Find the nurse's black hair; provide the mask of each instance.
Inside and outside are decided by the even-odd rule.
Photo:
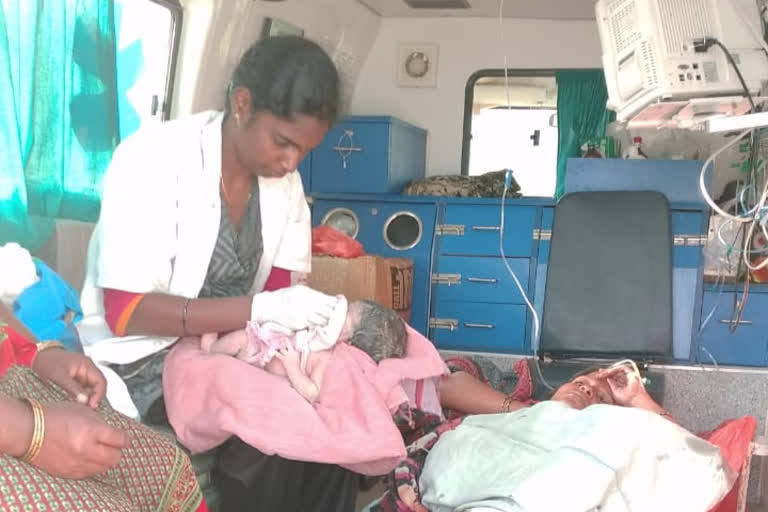
[[[307,39],[294,36],[273,36],[256,42],[244,53],[233,73],[227,94],[225,112],[229,115],[232,90],[237,87],[245,87],[251,92],[253,113],[267,112],[284,119],[292,119],[297,115],[306,115],[332,123],[338,118],[340,106],[340,79],[337,69],[328,54],[317,44]]]

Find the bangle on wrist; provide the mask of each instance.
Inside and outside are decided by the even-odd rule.
[[[502,403],[501,410],[502,413],[507,413],[511,412],[511,408],[513,404],[513,403],[517,401],[510,395],[506,396]]]
[[[36,352],[32,360],[31,365],[34,365],[35,361],[39,355],[41,353],[48,350],[53,349],[62,349],[66,350],[65,346],[57,341],[47,341],[36,344]]]
[[[64,345],[57,341],[45,341],[37,344],[37,353],[54,348],[65,349]]]
[[[183,305],[181,319],[183,336],[188,336],[187,327],[186,325],[187,321],[187,317],[188,307],[191,300],[190,298],[187,298]]]
[[[45,423],[43,410],[41,404],[37,400],[29,398],[24,399],[30,404],[33,412],[34,425],[32,439],[29,446],[26,451],[21,457],[24,462],[31,463],[38,457],[42,447],[45,435]]]

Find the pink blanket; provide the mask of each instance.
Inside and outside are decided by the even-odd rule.
[[[345,343],[335,345],[316,405],[311,405],[292,388],[287,380],[229,356],[206,354],[199,349],[199,338],[181,339],[168,355],[163,372],[164,396],[169,419],[181,443],[195,453],[209,450],[234,435],[268,455],[276,454],[289,459],[337,464],[362,474],[379,475],[389,472],[406,453],[402,438],[392,419],[391,412],[408,399],[401,381],[425,379],[447,373],[447,368],[431,342],[409,327],[409,343],[406,358],[382,361],[378,366],[362,351]]]

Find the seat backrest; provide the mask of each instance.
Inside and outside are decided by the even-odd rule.
[[[630,357],[646,360],[661,360],[672,357],[672,238],[669,203],[661,193],[646,191],[617,191],[613,192],[580,192],[566,195],[556,204],[548,268],[539,352],[556,358],[571,357],[605,358]]]

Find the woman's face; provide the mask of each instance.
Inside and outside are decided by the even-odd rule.
[[[607,382],[603,379],[596,379],[597,372],[595,372],[577,377],[559,387],[551,399],[563,402],[575,409],[583,409],[591,405],[601,403],[613,404],[614,403],[611,391]]]
[[[291,119],[284,119],[267,112],[250,113],[250,94],[248,100],[245,104],[235,102],[233,110],[235,152],[240,164],[253,175],[257,176],[278,178],[296,170],[297,166],[309,151],[319,145],[330,126],[329,122],[306,115],[297,115]]]

